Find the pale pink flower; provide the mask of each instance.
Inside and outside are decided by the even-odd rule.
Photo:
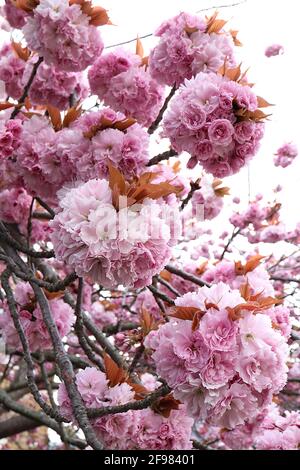
[[[73,72],[82,71],[92,64],[101,53],[103,49],[103,43],[99,32],[97,28],[89,23],[89,17],[81,10],[80,5],[74,4],[70,6],[68,0],[53,1],[47,0],[41,0],[38,5],[34,10],[33,15],[28,18],[23,29],[23,33],[29,48],[39,54],[43,58],[47,64],[56,66],[61,70]]]

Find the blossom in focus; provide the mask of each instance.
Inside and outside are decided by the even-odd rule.
[[[192,447],[191,435],[193,420],[187,416],[185,405],[180,405],[178,409],[171,409],[169,417],[165,417],[151,409],[139,410],[131,410],[122,413],[110,414],[90,421],[98,438],[110,449],[133,450],[138,449],[169,450],[179,449],[186,450]],[[87,367],[86,369],[78,372],[76,378],[77,385],[85,404],[88,408],[93,407],[119,406],[135,400],[133,388],[126,383],[117,384],[109,387],[106,375],[93,367]],[[61,411],[69,420],[73,419],[71,404],[64,384],[60,384],[58,392],[58,400]]]
[[[113,205],[112,194],[108,181],[95,179],[63,193],[59,203],[60,210],[51,223],[53,232],[52,238],[57,258],[64,261],[75,270],[79,276],[87,276],[104,287],[111,288],[116,287],[120,284],[125,286],[144,287],[152,282],[152,276],[160,272],[171,256],[171,246],[175,243],[173,231],[177,232],[176,225],[180,220],[177,208],[170,223],[168,212],[168,205],[160,200],[155,201],[147,198],[138,206],[131,208],[123,208],[118,213]]]
[[[250,117],[258,110],[258,99],[249,86],[238,83],[220,75],[199,73],[196,77],[185,81],[171,101],[169,109],[163,121],[163,130],[164,136],[169,138],[174,149],[178,152],[187,151],[191,156],[187,168],[194,168],[199,162],[206,171],[216,177],[220,178],[237,173],[258,151],[260,141],[263,135],[264,124]],[[248,111],[248,119],[239,120],[239,108],[246,117]]]
[[[53,66],[42,63],[39,67],[29,91],[29,97],[32,104],[37,105],[50,105],[62,110],[69,109],[71,101],[76,102],[85,99],[88,95],[89,90],[87,81],[82,73],[78,72],[67,72]],[[37,59],[36,58],[27,62],[22,81],[24,86],[25,86],[30,77],[34,63]]]
[[[158,45],[153,48],[149,57],[149,66],[151,75],[161,84],[172,86],[174,85],[179,86],[186,79],[190,79],[195,76],[200,72],[217,72],[224,62],[225,57],[228,65],[235,66],[234,54],[234,42],[230,33],[225,31],[223,27],[219,30],[212,30],[208,21],[196,16],[184,12],[163,23],[154,34],[160,37]]]
[[[16,119],[17,120],[7,120],[6,122],[0,121],[0,159],[5,160],[13,155],[14,151],[18,148],[21,142],[22,126],[20,120]]]
[[[60,0],[59,2],[48,0],[41,0],[38,5],[33,11],[33,15],[28,17],[22,30],[28,46],[33,51],[37,52],[45,61],[49,65],[54,65],[60,70],[72,72],[78,72],[84,70],[95,61],[97,57],[101,54],[104,46],[99,31],[94,25],[90,24],[90,17],[82,11],[80,4],[75,4],[69,5],[69,0]]]
[[[156,82],[142,64],[141,58],[137,55],[118,49],[117,51],[100,56],[89,70],[89,79],[92,92],[98,95],[105,105],[111,106],[114,109],[134,118],[141,124],[145,126],[149,126],[157,116],[163,103],[163,87]]]
[[[246,302],[239,292],[220,282],[209,287],[204,287],[195,292],[186,294],[176,299],[174,313],[175,317],[145,338],[145,346],[154,350],[152,357],[159,375],[174,389],[174,396],[186,405],[188,412],[196,419],[203,418],[214,424],[231,429],[252,419],[258,414],[261,408],[269,404],[274,393],[278,393],[287,381],[287,368],[286,363],[288,355],[287,339],[281,334],[280,330],[274,328],[270,317],[258,307],[255,312],[246,306]],[[191,314],[190,319],[181,319],[184,312]],[[231,312],[239,312],[235,318]],[[198,324],[194,322],[198,314]]]

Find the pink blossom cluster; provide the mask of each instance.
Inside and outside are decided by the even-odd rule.
[[[89,144],[89,149],[84,148],[81,154],[80,163],[78,160],[77,169],[78,179],[86,181],[95,177],[106,178],[108,173],[108,162],[118,168],[129,181],[133,177],[139,175],[146,170],[146,165],[149,159],[148,146],[149,148],[149,135],[139,124],[135,123],[123,131],[113,128],[106,128],[97,131],[91,139],[83,139],[84,145]],[[101,111],[88,113],[75,122],[73,129],[77,134],[80,130],[80,135],[91,130],[95,126],[99,125],[102,119],[106,119],[110,121],[112,126],[116,123],[125,119],[125,116],[121,113],[117,113],[109,108],[103,108]]]
[[[131,319],[137,318],[137,314],[138,314],[144,309],[156,320],[160,320],[161,318],[161,312],[155,299],[155,298],[152,293],[148,290],[144,290],[138,294],[132,309],[135,313],[134,317],[132,316],[131,315]]]
[[[67,72],[46,64],[42,63],[39,67],[29,91],[29,97],[33,105],[51,105],[63,110],[70,107],[70,99],[76,102],[85,98],[88,96],[88,84],[86,79],[82,73]],[[38,57],[34,56],[26,62],[18,56],[11,45],[4,45],[0,52],[0,78],[5,84],[5,88],[7,95],[15,99],[20,98],[26,85],[29,81],[32,71],[33,65],[37,62]]]
[[[121,48],[117,48],[112,52],[105,54],[103,54],[99,57],[97,59],[89,70],[88,75],[91,91],[102,99],[107,96],[110,88],[110,81],[116,76],[129,70],[133,67],[137,67],[141,65],[141,57],[129,51],[127,51]]]
[[[113,414],[94,419],[92,425],[97,435],[107,448],[127,450],[132,449],[170,450],[190,449],[192,445],[191,438],[191,431],[193,420],[186,415],[185,407],[181,404],[178,410],[172,410],[168,419],[149,409],[135,411],[131,410],[124,413]],[[134,391],[126,382],[109,388],[105,374],[92,367],[89,367],[77,373],[76,378],[76,383],[87,408],[98,407],[117,406],[134,401]],[[72,420],[72,410],[69,398],[64,384],[60,384],[58,395],[58,401],[62,412],[68,419]]]
[[[163,87],[156,82],[142,64],[141,58],[137,55],[124,51],[120,48],[110,53],[100,56],[89,70],[89,80],[91,89],[94,94],[98,95],[105,105],[111,106],[114,109],[134,118],[141,124],[145,126],[149,126],[157,116],[162,105],[163,101]]]
[[[271,243],[275,243],[279,241],[288,239],[287,229],[286,228],[284,224],[280,223],[278,224],[271,224],[266,227],[263,228],[257,235],[259,236],[259,240],[260,242]],[[254,236],[254,240],[258,239],[256,238],[258,237]],[[251,243],[251,240],[249,236],[248,239]]]
[[[298,450],[300,442],[300,415],[299,411],[285,412],[282,416],[277,405],[271,405],[259,415],[255,421],[244,425],[238,426],[233,430],[224,430],[221,434],[222,439],[227,446],[231,449],[244,449],[254,448],[260,450]]]
[[[12,28],[20,29],[25,25],[25,21],[28,15],[25,11],[21,9],[16,7],[11,0],[5,0],[4,11],[5,17],[9,24]]]
[[[279,148],[275,154],[274,163],[275,166],[279,166],[283,168],[285,168],[291,164],[297,156],[298,155],[298,151],[297,146],[293,143],[286,143]]]
[[[38,116],[34,116],[30,119],[25,121],[23,125],[21,142],[14,155],[15,159],[14,167],[16,176],[21,178],[23,185],[28,192],[34,196],[38,195],[42,198],[51,200],[55,197],[55,193],[70,175],[70,165],[68,161],[55,165],[58,159],[53,157],[55,147],[57,143],[57,136],[54,130],[50,125],[49,121],[46,117]]]
[[[14,292],[19,318],[31,351],[36,351],[40,349],[44,349],[51,348],[52,343],[40,308],[36,303],[33,291],[29,283],[21,282],[16,285]],[[68,334],[74,321],[73,309],[61,299],[52,299],[48,300],[53,320],[54,320],[60,335],[62,338]],[[4,336],[7,346],[19,349],[21,345],[19,337],[14,325],[8,306],[5,300],[2,305],[3,309],[2,316],[0,313],[0,330]]]
[[[77,102],[86,98],[89,91],[87,82],[82,73],[68,72],[64,71],[52,66],[42,63],[39,67],[29,91],[29,97],[33,105],[50,105],[62,110],[64,110],[70,107],[70,102]],[[28,62],[27,62],[22,81],[24,86],[28,83],[32,70],[33,66],[37,59],[36,57]]]
[[[178,410],[171,410],[170,416],[166,418],[161,415],[156,413],[150,409],[142,410],[139,414],[139,422],[137,432],[133,438],[129,448],[133,449],[152,450],[187,450],[192,449],[191,430],[194,421],[187,415],[187,411],[184,405],[179,405]]]
[[[7,223],[14,224],[27,224],[31,202],[32,198],[28,194],[23,188],[11,188],[0,192],[0,219]]]
[[[174,396],[186,405],[188,412],[195,418],[207,419],[211,423],[231,429],[252,419],[266,406],[271,402],[273,394],[278,393],[286,383],[288,350],[286,338],[273,326],[270,318],[263,310],[254,312],[242,308],[241,304],[245,303],[238,290],[233,290],[223,283],[219,283],[209,288],[204,287],[193,293],[189,293],[175,300],[176,307],[195,307],[202,312],[198,327],[193,327],[193,321],[172,318],[170,322],[163,325],[156,331],[151,332],[146,338],[145,345],[154,350],[152,357],[155,361],[157,372],[174,390]],[[230,315],[230,310],[239,305],[241,315],[235,320]]]
[[[27,236],[28,234],[28,226],[29,214],[32,198],[25,190],[25,189],[19,186],[9,188],[0,191],[0,219],[5,222],[11,224],[18,224],[18,229],[22,235]],[[31,220],[30,241],[33,243],[41,243],[49,240],[50,230],[47,221],[33,219]]]
[[[267,270],[264,265],[259,265],[254,269],[244,274],[241,274],[237,272],[234,262],[223,260],[214,266],[207,268],[201,278],[205,281],[211,284],[215,284],[222,282],[234,289],[239,289],[242,285],[247,285],[251,296],[261,295],[264,297],[274,297],[275,293],[274,287]],[[264,310],[264,314],[269,316],[274,327],[279,330],[284,337],[288,339],[291,332],[291,325],[290,308],[283,305],[276,305]]]
[[[215,265],[207,267],[201,278],[207,282],[216,284],[222,282],[237,290],[242,284],[247,284],[251,290],[251,294],[255,295],[262,292],[264,296],[274,296],[274,291],[273,286],[268,272],[264,265],[259,265],[245,273],[240,273],[236,267],[236,263],[232,261],[228,261],[222,260]]]
[[[258,195],[253,202],[250,203],[246,209],[246,210],[240,213],[234,213],[229,219],[232,225],[241,229],[247,228],[251,223],[256,231],[261,228],[262,224],[270,214],[270,208],[261,204],[260,201],[262,196]]]
[[[174,194],[169,195],[164,197],[165,202],[173,206],[178,204],[178,198],[182,199],[187,195],[190,189],[189,179],[180,172],[175,171],[171,165],[158,164],[151,167],[151,171],[156,174],[155,178],[153,179],[153,183],[157,184],[166,181],[172,181],[172,184],[182,187],[182,191],[178,195]]]
[[[35,116],[24,122],[22,130],[22,140],[18,139],[19,146],[14,153],[15,161],[10,164],[10,170],[15,173],[15,178],[19,177],[27,191],[34,196],[38,195],[46,200],[55,202],[57,192],[65,184],[75,181],[85,181],[97,177],[108,177],[108,162],[115,166],[129,179],[139,174],[145,169],[149,156],[148,151],[149,137],[146,131],[137,124],[132,125],[124,132],[118,129],[108,128],[98,131],[91,139],[84,136],[85,132],[98,123],[102,117],[111,117],[112,126],[117,120],[123,120],[125,115],[113,113],[110,109],[87,114],[72,126],[55,132],[47,118],[42,116]]]
[[[39,5],[33,10],[33,15],[28,17],[22,30],[28,46],[32,50],[36,52],[44,59],[47,64],[56,66],[60,70],[75,72],[82,71],[92,64],[102,52],[103,48],[103,44],[100,33],[96,27],[90,24],[90,17],[82,11],[79,4],[73,4],[70,6],[68,0],[40,0]]]
[[[5,84],[5,90],[7,95],[15,99],[19,99],[22,95],[24,86],[23,83],[23,77],[26,64],[22,59],[17,56],[10,44],[5,44],[0,51],[0,78]]]
[[[192,214],[198,218],[206,220],[211,220],[219,215],[224,205],[224,202],[222,197],[218,195],[213,186],[213,180],[208,176],[210,175],[206,175],[200,179],[200,189],[194,192],[192,198]]]
[[[270,243],[276,243],[280,241],[289,241],[294,242],[299,236],[299,229],[296,228],[291,230],[287,230],[286,225],[280,222],[275,224],[270,224],[267,226],[262,226],[260,231],[256,232],[250,231],[244,235],[248,236],[247,237],[249,242],[254,244],[259,242]]]
[[[229,219],[232,224],[242,230],[242,235],[246,236],[249,242],[253,244],[260,242],[267,243],[275,243],[283,240],[293,242],[298,239],[300,232],[300,227],[297,226],[291,230],[288,230],[284,223],[280,222],[280,204],[271,205],[261,203],[262,195],[258,194],[254,201],[253,200],[243,212],[235,212]]]
[[[273,56],[275,56],[280,55],[284,53],[284,49],[282,45],[278,44],[273,44],[269,46],[268,46],[265,51],[265,56],[269,58]]]
[[[102,179],[95,179],[65,192],[59,202],[60,210],[51,222],[51,226],[53,231],[52,238],[57,258],[73,268],[79,276],[87,276],[104,287],[113,288],[120,284],[137,288],[149,285],[152,281],[152,276],[159,273],[171,257],[171,246],[175,243],[174,234],[178,233],[179,213],[173,214],[172,221],[169,220],[167,203],[159,200],[155,201],[147,198],[138,206],[131,208],[123,208],[118,213],[112,203],[112,192],[107,181]]]
[[[14,152],[19,146],[21,142],[22,125],[20,120],[16,119],[17,120],[8,120],[4,122],[0,120],[0,159],[6,159],[12,156]]]
[[[180,88],[178,94],[171,100],[169,109],[163,121],[164,136],[170,138],[172,146],[177,152],[187,151],[191,156],[187,166],[192,169],[199,162],[207,172],[221,178],[238,172],[256,153],[259,147],[259,142],[263,135],[264,123],[251,120],[240,120],[236,113],[240,110],[255,112],[258,107],[257,98],[249,86],[240,84],[220,75],[199,73],[196,77],[184,83]]]
[[[226,59],[228,65],[235,66],[235,61],[233,55],[234,43],[231,35],[222,28],[221,33],[211,32],[207,32],[207,22],[203,19],[197,16],[193,16],[187,13],[182,13],[162,24],[158,29],[155,34],[161,38],[158,45],[152,49],[149,58],[149,66],[151,75],[161,84],[170,86],[179,85],[186,79],[190,79],[200,72],[217,72]]]

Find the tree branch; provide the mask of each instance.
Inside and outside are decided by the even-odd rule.
[[[31,86],[36,75],[38,69],[40,65],[43,61],[43,57],[39,57],[38,61],[34,64],[31,74],[27,83],[24,89],[24,91],[21,97],[18,102],[19,104],[23,104],[28,95]],[[18,115],[20,111],[20,107],[16,107],[12,113],[11,115],[11,119],[13,119]]]
[[[159,163],[164,160],[168,160],[170,158],[174,156],[177,156],[178,154],[175,150],[171,149],[162,153],[155,156],[156,157],[151,158],[147,164],[148,167],[151,166],[155,165]]]
[[[165,268],[165,269],[171,273],[176,275],[182,278],[202,287],[205,286],[210,287],[210,284],[205,281],[202,280],[198,277],[194,275],[187,273],[182,270],[178,268],[176,268],[170,265],[166,265]]]
[[[153,134],[158,127],[163,118],[164,113],[166,110],[170,101],[174,95],[175,93],[177,88],[176,85],[174,85],[171,90],[169,94],[166,98],[162,107],[160,110],[158,115],[154,122],[151,125],[148,130],[149,135]]]
[[[88,413],[89,417],[93,418],[105,416],[111,414],[124,413],[130,410],[139,410],[147,408],[153,404],[158,399],[170,393],[171,389],[167,385],[163,385],[163,386],[159,388],[145,398],[141,400],[136,401],[127,403],[123,405],[111,406],[100,408],[99,409],[95,408],[89,408]]]

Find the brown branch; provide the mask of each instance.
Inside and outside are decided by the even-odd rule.
[[[292,282],[300,284],[300,279],[294,278],[288,278],[277,276],[271,276],[270,278],[271,280],[280,281],[285,283]]]
[[[124,331],[136,329],[140,326],[139,323],[129,322],[120,322],[115,325],[111,325],[105,326],[102,331],[108,335],[112,335],[122,331]]]
[[[159,112],[158,116],[157,117],[153,122],[150,127],[149,126],[148,132],[150,135],[153,134],[158,127],[163,118],[164,113],[166,110],[170,101],[174,95],[176,91],[177,88],[176,85],[174,85],[171,90],[169,94],[166,98],[162,107]]]
[[[177,156],[178,154],[175,150],[171,149],[169,150],[168,150],[155,156],[156,157],[151,158],[147,164],[148,167],[159,163],[164,160],[168,160],[170,158],[174,156]]]
[[[177,296],[175,297],[179,297],[181,296],[180,292],[175,289],[171,284],[159,276],[156,277],[156,278],[158,282],[165,286],[171,292],[175,295]]]
[[[196,182],[191,181],[190,184],[191,188],[185,199],[182,202],[180,209],[183,210],[184,208],[192,198],[194,192],[200,189],[200,178],[195,181]]]
[[[165,268],[165,269],[171,273],[176,275],[182,278],[202,287],[205,286],[210,287],[210,284],[205,281],[202,280],[198,277],[194,275],[187,273],[184,271],[178,268],[176,268],[170,265],[166,265]]]
[[[53,217],[54,219],[55,213],[52,208],[51,210],[49,205],[43,201],[40,197],[36,197],[36,201],[48,212],[52,219]]]
[[[229,248],[232,242],[239,233],[240,235],[241,230],[240,227],[238,230],[234,229],[232,234],[224,248],[224,249],[220,257],[220,261],[223,260],[223,259]]]
[[[19,105],[23,104],[28,95],[31,86],[36,75],[38,69],[40,65],[43,61],[43,57],[39,57],[38,61],[34,64],[31,74],[27,83],[25,87],[24,86],[24,91],[22,95],[18,101]],[[20,111],[20,107],[15,107],[15,108],[11,115],[11,119],[13,119],[18,115]]]
[[[145,398],[144,399],[131,402],[121,405],[104,407],[99,409],[95,408],[89,408],[88,413],[89,417],[93,418],[105,416],[111,414],[124,413],[130,410],[141,410],[147,408],[153,404],[154,404],[157,399],[164,396],[170,394],[171,390],[167,385],[163,385]]]
[[[110,342],[107,338],[104,333],[99,330],[93,322],[87,315],[83,313],[82,315],[84,324],[86,327],[95,338],[100,345],[103,349],[114,361],[117,365],[125,370],[127,369],[127,365],[117,350]]]
[[[50,292],[58,292],[64,290],[77,279],[76,273],[72,273],[68,275],[62,280],[54,282],[50,282],[42,280],[37,278],[32,274],[26,274],[22,271],[16,265],[12,260],[12,259],[7,256],[0,254],[0,260],[3,260],[12,271],[18,277],[24,281],[29,282],[33,282],[39,286],[46,289]]]
[[[0,439],[9,437],[22,432],[31,430],[43,425],[39,422],[26,417],[20,416],[15,416],[7,420],[0,422]]]
[[[155,286],[151,285],[149,285],[148,288],[156,298],[160,299],[167,303],[171,305],[174,305],[174,300],[170,298],[170,297],[158,290]]]
[[[63,441],[64,437],[61,434],[60,427],[58,423],[54,420],[42,412],[38,412],[19,403],[13,400],[7,393],[0,389],[0,401],[7,410],[11,410],[18,414],[27,418],[35,422],[37,426],[43,425],[56,431]],[[76,438],[66,438],[67,442],[79,448],[83,449],[88,445],[83,441]]]
[[[76,384],[74,370],[71,362],[65,350],[56,325],[52,317],[48,301],[42,289],[34,283],[30,282],[42,312],[43,318],[50,335],[54,348],[56,354],[57,362],[61,375],[61,377],[66,387],[67,392],[71,402],[74,415],[85,436],[86,440],[91,447],[96,450],[101,450],[103,447],[97,438],[94,430],[87,416],[87,411]]]
[[[56,410],[49,406],[42,397],[38,388],[35,381],[34,370],[34,364],[31,356],[29,343],[23,329],[23,327],[20,321],[15,301],[12,290],[9,284],[9,280],[11,273],[8,269],[2,273],[1,278],[1,282],[4,290],[6,294],[7,302],[12,319],[16,330],[20,339],[23,348],[24,354],[24,358],[26,362],[27,368],[27,375],[28,387],[33,396],[35,400],[47,415],[54,419],[58,422],[66,421],[64,417]]]
[[[87,356],[91,362],[97,365],[101,371],[105,371],[103,365],[101,361],[92,349],[89,343],[85,337],[84,330],[84,326],[82,314],[82,303],[83,283],[83,279],[79,278],[78,282],[77,303],[76,301],[75,312],[76,319],[75,326],[75,332],[78,338],[80,345]]]
[[[43,258],[52,258],[56,255],[55,254],[53,250],[49,251],[44,251],[38,252],[31,249],[21,244],[11,236],[3,223],[4,222],[0,222],[0,228],[1,230],[0,235],[0,239],[8,244],[17,251],[19,251],[30,256],[30,257]]]
[[[32,218],[42,220],[51,220],[54,218],[51,215],[46,212],[34,211],[32,215]]]
[[[142,343],[137,349],[132,361],[128,370],[129,374],[133,373],[133,372],[135,368],[142,356],[145,350],[144,344]]]
[[[81,358],[74,355],[72,355],[68,354],[68,356],[75,368],[81,369],[85,369],[85,368],[90,366],[90,363]],[[47,351],[43,351],[44,356],[47,362],[55,362],[56,360],[55,352],[46,350]],[[24,353],[20,351],[18,351],[8,350],[9,354],[10,354],[23,357]],[[32,357],[38,359],[39,355],[38,353],[31,353]],[[18,389],[17,385],[13,385],[13,390]],[[36,380],[38,384],[39,378],[39,377],[38,376]],[[23,388],[23,386],[19,388]]]
[[[241,0],[241,1],[231,4],[221,5],[217,6],[213,6],[209,8],[205,8],[197,11],[196,13],[198,13],[208,11],[214,9],[220,9],[237,6],[246,2],[248,0]],[[136,41],[136,37],[134,38],[129,40],[114,44],[106,46],[105,49],[113,48],[116,47],[128,44]],[[143,39],[151,37],[155,34],[149,33],[142,36],[139,36],[139,39]]]
[[[196,11],[196,13],[198,13],[211,10],[214,9],[221,9],[228,8],[240,5],[247,2],[247,0],[242,0],[231,4],[227,4],[212,6],[208,8],[206,8]]]

